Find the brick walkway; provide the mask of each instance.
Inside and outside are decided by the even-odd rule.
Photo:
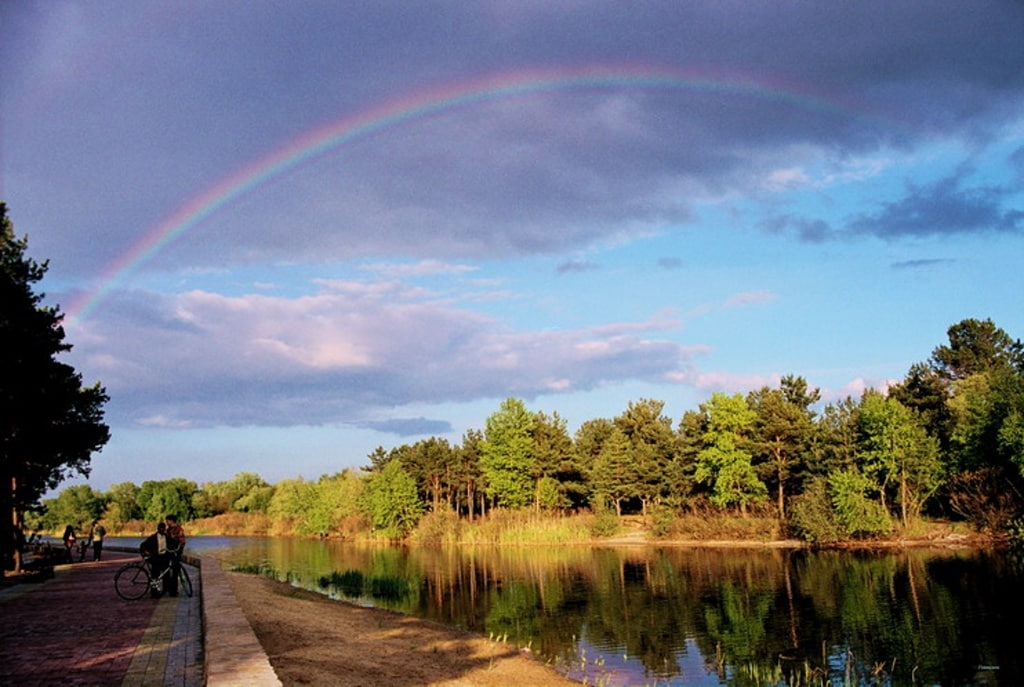
[[[173,685],[193,687],[204,685],[203,644],[199,572],[194,568],[188,569],[196,590],[195,596],[127,601],[118,598],[113,586],[114,572],[127,561],[135,559],[135,555],[104,551],[104,561],[57,566],[55,578],[42,583],[20,585],[0,592],[0,685],[24,687],[100,685]]]

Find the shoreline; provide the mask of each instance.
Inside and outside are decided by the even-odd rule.
[[[245,573],[225,572],[235,597],[282,684],[349,686],[386,684],[395,687],[426,685],[453,687],[502,687],[513,683],[541,687],[567,687],[580,685],[533,658],[529,651],[470,632],[381,609],[363,607],[264,577]]]

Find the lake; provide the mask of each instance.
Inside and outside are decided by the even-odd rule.
[[[188,548],[235,566],[261,567],[273,577],[348,600],[407,613],[529,647],[535,657],[588,684],[615,685],[1024,685],[1024,647],[1014,625],[1024,617],[1024,566],[1018,556],[993,551],[913,549],[881,552],[856,552],[668,547],[403,548],[284,538],[191,537]],[[110,544],[133,542],[111,538]]]

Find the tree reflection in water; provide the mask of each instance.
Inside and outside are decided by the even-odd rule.
[[[454,625],[529,647],[537,657],[590,684],[729,685],[875,685],[1024,685],[1024,666],[1016,634],[1003,629],[1024,611],[1021,570],[1010,555],[998,552],[923,550],[873,552],[647,547],[614,548],[554,547],[421,549],[273,539],[234,540],[217,555],[232,563],[261,563],[313,589],[320,577],[357,570],[367,579],[405,580],[397,598],[374,597],[369,581],[357,600]],[[344,597],[340,588],[326,589]]]

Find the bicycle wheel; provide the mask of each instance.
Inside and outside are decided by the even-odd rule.
[[[179,565],[179,586],[189,598],[193,596],[193,586],[188,573],[184,565]]]
[[[124,600],[137,600],[146,595],[150,590],[150,574],[144,565],[139,563],[131,563],[122,567],[115,575],[114,583],[116,592]]]

